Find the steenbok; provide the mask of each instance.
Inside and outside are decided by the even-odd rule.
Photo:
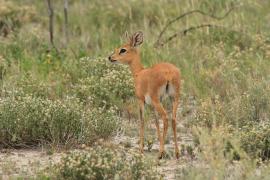
[[[180,88],[180,71],[176,66],[169,63],[160,63],[155,65],[150,68],[144,68],[141,63],[139,49],[138,51],[138,46],[143,43],[143,33],[139,31],[135,33],[130,37],[129,36],[128,42],[120,47],[115,49],[113,53],[108,59],[113,63],[119,62],[124,64],[128,64],[131,70],[134,79],[135,85],[135,92],[137,97],[139,101],[140,113],[140,150],[143,154],[144,142],[144,110],[145,104],[152,105],[156,111],[161,117],[163,121],[163,135],[161,135],[159,124],[157,117],[156,118],[155,123],[157,130],[158,137],[160,144],[159,154],[159,158],[162,158],[164,155],[164,143],[166,136],[168,128],[168,115],[166,111],[161,104],[161,100],[166,97],[170,97],[170,99],[173,99],[172,108],[172,126],[174,138],[175,148],[175,153],[177,160],[179,157],[179,151],[177,143],[176,124],[176,120],[177,108],[179,104]]]

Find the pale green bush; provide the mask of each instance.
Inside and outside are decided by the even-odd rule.
[[[35,7],[34,6],[24,5],[19,5],[11,1],[0,0],[1,7],[0,8],[0,35],[8,36],[8,32],[11,32],[22,26],[22,24],[32,22],[38,20],[37,16],[37,12]]]
[[[69,154],[65,157],[62,160],[56,167],[56,175],[57,179],[120,179],[160,179],[161,177],[153,167],[151,167],[151,164],[147,163],[142,155],[132,151],[127,151],[123,149],[113,148],[98,146],[99,147],[91,148],[86,151],[76,151]]]
[[[240,132],[241,144],[241,146],[251,157],[256,158],[260,158],[263,160],[269,160],[270,158],[270,121],[266,121],[268,122],[263,122],[258,124],[254,124],[249,126],[245,126]]]
[[[94,108],[90,111],[88,111],[87,115],[88,117],[91,121],[91,126],[92,126],[95,133],[98,138],[106,138],[110,136],[119,127],[120,120],[119,116],[116,116],[116,110],[113,108],[106,109],[98,108]]]
[[[228,101],[223,101],[217,96],[213,98],[202,101],[198,109],[196,118],[193,122],[195,121],[196,125],[205,126],[212,130],[213,126],[228,126],[231,130],[233,134],[237,134],[240,139],[241,146],[251,157],[256,158],[261,158],[265,160],[270,158],[270,130],[269,132],[270,124],[270,90],[268,86],[265,82],[261,82],[254,85],[244,93],[238,97],[232,98]]]
[[[198,138],[200,142],[200,150],[196,152],[196,161],[190,161],[182,168],[178,169],[177,175],[177,179],[182,179],[187,180],[194,179],[198,180],[211,179],[223,179],[242,180],[251,179],[249,180],[258,179],[269,179],[270,175],[269,170],[269,164],[264,164],[259,160],[255,159],[251,159],[240,147],[242,143],[238,135],[234,135],[234,134],[230,132],[231,130],[221,126],[219,127],[214,127],[209,133],[209,129],[201,128],[194,129],[194,133],[198,135]],[[251,145],[254,141],[258,142],[257,139],[249,139]]]
[[[84,77],[80,79],[78,83],[74,85],[72,92],[78,97],[84,101],[90,100],[94,105],[101,107],[105,106],[108,107],[116,105],[120,105],[122,103],[126,100],[134,95],[133,78],[132,80],[131,74],[127,66],[116,64],[118,65],[112,64],[105,59],[91,59],[87,57],[80,59],[79,64],[80,69],[81,67],[81,76]]]
[[[0,55],[0,80],[3,80],[5,74],[7,69],[8,65],[5,59]]]
[[[90,143],[99,138],[106,138],[112,135],[117,130],[119,119],[114,110],[105,111],[102,109],[97,109],[90,107],[85,108],[78,98],[67,97],[63,100],[58,100],[54,101],[26,95],[27,96],[13,96],[0,99],[0,141],[2,145],[9,145],[14,146],[28,144],[50,143],[59,144],[86,143]]]
[[[236,133],[239,132],[241,140],[241,147],[252,157],[258,157],[265,160],[270,158],[270,123],[270,89],[268,85],[262,82],[254,85],[246,92],[240,97],[239,103],[234,102],[230,104],[232,107],[228,108],[229,110],[225,113],[228,123],[236,129]]]
[[[51,98],[56,94],[55,89],[56,89],[55,86],[51,85],[40,80],[36,79],[31,76],[27,75],[26,75],[15,81],[15,84],[11,84],[5,85],[5,86],[2,92],[4,97],[5,93],[7,95],[9,95],[9,93],[14,93],[18,95],[24,96],[24,94],[30,94],[36,97],[45,98]],[[13,88],[16,87],[16,90],[9,90]]]

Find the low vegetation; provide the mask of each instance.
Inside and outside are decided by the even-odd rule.
[[[154,166],[151,166],[151,163],[146,161],[142,155],[137,152],[133,150],[127,151],[123,149],[104,147],[97,146],[84,151],[76,151],[66,155],[59,164],[56,165],[56,168],[52,177],[54,177],[57,179],[106,179],[158,179],[162,176],[159,174]]]
[[[110,62],[104,58],[92,59],[86,57],[81,59],[80,60],[78,66],[80,67],[81,73],[81,78],[78,79],[78,83],[74,84],[72,88],[72,94],[75,94],[81,101],[86,102],[90,101],[93,104],[98,107],[114,107],[112,106],[120,107],[124,103],[134,96],[133,80],[130,72],[127,66],[121,65],[116,65],[110,64]]]
[[[1,98],[0,113],[1,130],[0,135],[1,146],[8,147],[12,146],[17,147],[19,146],[24,147],[28,145],[37,145],[48,144],[48,143],[56,145],[75,145],[78,143],[90,144],[99,138],[106,138],[115,133],[119,125],[120,120],[113,108],[105,110],[104,109],[91,106],[84,107],[82,103],[77,98],[67,97],[63,100],[52,100],[33,97],[27,95],[23,97],[19,96]]]

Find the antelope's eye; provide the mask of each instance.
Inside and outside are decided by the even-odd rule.
[[[126,49],[121,49],[119,54],[125,53],[126,51]]]

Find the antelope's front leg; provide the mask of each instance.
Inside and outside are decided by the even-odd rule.
[[[140,101],[140,110],[139,114],[140,118],[140,150],[142,154],[144,151],[144,101]]]

